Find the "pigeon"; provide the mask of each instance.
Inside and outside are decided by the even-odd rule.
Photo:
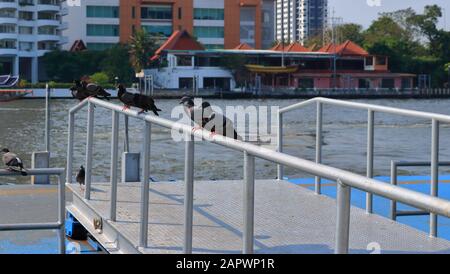
[[[92,83],[87,83],[86,81],[82,81],[81,84],[83,88],[83,90],[85,90],[92,96],[102,97],[107,100],[110,100],[111,94],[107,92],[104,88],[99,85]]]
[[[5,148],[1,150],[3,154],[2,158],[3,164],[7,167],[9,171],[18,172],[22,174],[20,175],[27,176],[27,172],[24,170],[27,170],[23,167],[23,163],[21,159],[15,154],[9,151],[9,149]]]
[[[124,109],[128,109],[131,106],[139,108],[142,110],[140,113],[151,111],[157,116],[159,116],[158,112],[162,111],[161,109],[157,108],[153,99],[149,96],[133,93],[128,92],[125,87],[121,84],[119,84],[118,87],[118,97],[121,102],[125,104]]]
[[[82,101],[91,96],[88,92],[84,90],[82,85],[80,81],[79,80],[75,80],[74,82],[74,86],[71,87],[70,90],[73,97],[74,98],[80,100],[78,101]]]
[[[83,166],[80,166],[80,168],[78,172],[76,177],[76,181],[80,184],[80,189],[82,189],[82,188],[85,184],[85,170]]]
[[[203,127],[208,130],[214,134],[218,134],[238,140],[242,141],[242,137],[238,135],[237,131],[235,129],[232,121],[228,118],[218,113],[214,112],[209,102],[203,102],[201,106],[203,113],[203,117],[202,122],[204,126]]]
[[[193,98],[189,96],[183,96],[181,99],[179,104],[181,104],[184,106],[185,110],[186,113],[193,122],[197,125],[196,129],[203,128],[205,125],[204,121],[205,122],[203,110],[201,107],[196,107],[194,103]]]

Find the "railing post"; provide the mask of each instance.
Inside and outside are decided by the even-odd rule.
[[[283,152],[283,115],[279,110],[278,113],[278,134],[277,151],[281,153]],[[280,164],[278,164],[277,167],[277,171],[278,177],[277,175],[278,180],[283,180],[284,174],[284,166]]]
[[[119,113],[115,111],[112,111],[112,129],[111,152],[111,164],[110,177],[111,181],[110,204],[110,221],[116,221],[116,216],[117,194],[117,188],[118,178],[117,174],[118,168],[118,153],[119,117]]]
[[[439,121],[433,118],[432,123],[432,135],[431,158],[431,191],[430,195],[436,197],[438,196],[438,184],[439,174],[438,176],[439,168]],[[430,237],[437,237],[437,224],[438,220],[437,219],[437,215],[433,213],[430,213]]]
[[[73,159],[73,151],[74,143],[73,145],[74,139],[74,128],[75,114],[73,113],[69,113],[68,130],[67,159],[66,181],[66,183],[70,184],[72,183],[72,179]]]
[[[85,179],[85,199],[88,200],[90,199],[90,195],[92,175],[92,154],[93,144],[94,122],[94,104],[90,102],[88,104],[88,114],[87,131],[86,152],[86,156]]]
[[[395,161],[391,161],[391,178],[390,182],[391,184],[396,186],[397,184],[397,166]],[[395,221],[397,218],[397,202],[394,200],[390,200],[390,218]]]
[[[322,104],[321,102],[317,102],[316,124],[316,156],[315,154],[316,163],[321,163],[322,161],[322,135],[323,117]],[[315,193],[317,194],[321,194],[321,179],[319,176],[315,176]]]
[[[188,134],[186,135],[185,152],[185,172],[184,176],[185,184],[184,214],[185,215],[184,230],[184,248],[183,253],[188,254],[192,253],[193,222],[193,208],[194,186],[194,136]]]
[[[374,111],[370,110],[368,110],[368,121],[367,142],[367,163],[366,176],[370,178],[374,177],[373,176],[373,171],[374,149]],[[373,213],[373,197],[372,193],[366,193],[366,212],[370,214]]]
[[[46,85],[46,98],[45,103],[46,101],[45,118],[45,150],[46,152],[50,152],[50,129],[51,125],[50,112],[50,91],[48,83]]]
[[[149,174],[150,156],[151,134],[151,123],[145,121],[145,127],[143,136],[144,142],[142,168],[143,170],[141,186],[141,212],[140,235],[139,242],[141,247],[146,248],[148,245],[148,222],[149,200]]]
[[[351,205],[350,207],[351,192],[351,188],[338,180],[337,183],[337,208],[336,231],[336,243],[335,254],[347,254],[349,250],[349,235],[350,217],[350,213]]]
[[[65,208],[66,204],[65,199],[65,190],[64,173],[60,173],[58,179],[58,211],[59,213],[58,222],[60,226],[58,233],[59,239],[59,250],[61,254],[65,254],[66,252],[65,237]]]
[[[243,195],[244,211],[244,222],[243,245],[243,254],[252,254],[254,250],[254,209],[255,175],[255,160],[254,156],[244,152],[244,191]]]

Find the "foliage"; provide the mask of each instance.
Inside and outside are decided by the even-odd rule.
[[[109,78],[107,74],[103,72],[98,72],[90,76],[90,78],[92,82],[97,84],[101,86],[104,86],[108,84],[109,82]]]
[[[136,73],[140,72],[143,69],[150,66],[150,59],[158,48],[159,47],[158,38],[150,35],[143,29],[138,29],[130,39],[131,40],[129,45],[130,47],[129,51],[130,55],[130,60],[133,68]]]
[[[249,78],[249,74],[250,74],[245,65],[248,63],[245,55],[231,55],[224,58],[222,60],[222,66],[227,69],[231,72],[236,82],[238,88],[244,85],[245,85],[245,81]]]

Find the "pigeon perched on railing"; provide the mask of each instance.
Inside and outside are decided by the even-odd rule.
[[[1,150],[3,154],[2,158],[3,164],[6,166],[9,171],[18,172],[22,174],[20,175],[27,176],[27,173],[25,168],[24,168],[22,160],[15,154],[9,151],[9,149],[5,148]]]
[[[76,176],[76,180],[80,185],[80,189],[82,189],[85,184],[85,170],[83,166],[80,166],[80,168]]]
[[[111,94],[109,93],[104,89],[100,86],[92,83],[88,83],[85,81],[74,80],[74,85],[70,89],[73,97],[81,101],[85,100],[87,98],[92,97],[99,98],[103,98],[107,100],[111,100],[110,99]]]
[[[162,111],[161,109],[157,108],[153,99],[149,96],[144,95],[135,93],[131,93],[127,91],[125,87],[121,84],[119,84],[118,87],[118,97],[121,102],[125,104],[124,109],[127,109],[131,107],[131,106],[139,108],[142,110],[140,113],[151,111],[157,116],[159,116],[158,112]]]

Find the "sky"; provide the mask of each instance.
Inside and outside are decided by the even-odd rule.
[[[450,31],[450,0],[329,0],[330,15],[334,7],[335,17],[342,17],[344,23],[357,23],[362,25],[366,28],[370,25],[373,20],[377,19],[380,12],[385,12],[394,11],[411,7],[418,12],[422,13],[426,5],[436,4],[442,7],[444,16],[440,22],[440,27]]]

